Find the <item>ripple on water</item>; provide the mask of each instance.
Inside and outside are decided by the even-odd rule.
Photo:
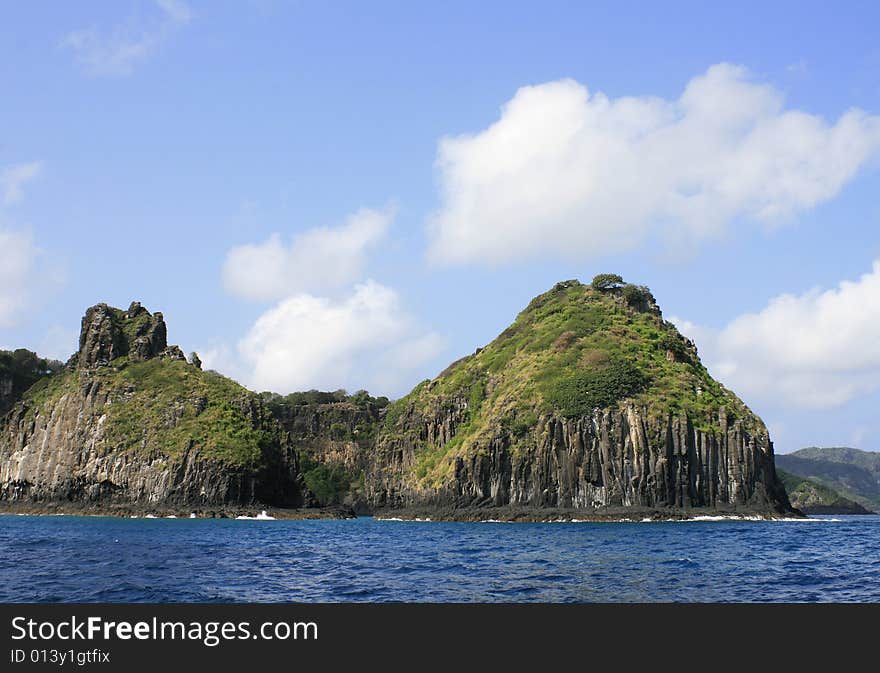
[[[624,523],[490,526],[474,523],[379,523],[366,518],[352,521],[278,521],[269,526],[221,520],[132,520],[86,517],[0,517],[0,601],[162,602],[309,601],[807,601],[880,601],[880,516],[848,517],[801,526],[767,522]]]

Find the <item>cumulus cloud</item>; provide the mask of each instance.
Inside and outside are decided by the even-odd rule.
[[[382,210],[364,208],[350,215],[342,224],[334,227],[312,228],[286,241],[277,233],[260,243],[235,247],[228,252],[223,267],[223,282],[228,292],[249,300],[276,302],[260,315],[234,349],[218,343],[199,351],[204,365],[241,379],[253,388],[284,393],[315,388],[324,390],[365,388],[376,394],[396,395],[409,389],[417,372],[446,348],[446,339],[420,324],[403,305],[396,291],[372,280],[362,281],[368,256],[384,238],[395,216],[396,208],[391,205]]]
[[[0,328],[8,328],[19,324],[29,308],[33,308],[34,301],[46,294],[63,281],[63,273],[58,265],[47,265],[45,254],[35,245],[31,231],[10,221],[4,213],[0,211]],[[42,162],[34,161],[0,168],[0,207],[6,207],[22,201],[24,195],[23,185],[38,175],[42,168]]]
[[[110,34],[100,32],[94,27],[74,31],[65,36],[60,45],[73,51],[78,63],[87,74],[94,76],[114,76],[118,77],[130,75],[138,65],[147,59],[169,35],[190,21],[193,15],[187,4],[181,0],[156,0],[155,4],[159,10],[160,16],[152,21],[130,20],[127,24],[116,26]]]
[[[422,328],[404,309],[395,290],[369,280],[356,286],[349,295],[337,300],[306,294],[298,294],[285,299],[261,315],[239,344],[239,353],[249,372],[248,382],[256,389],[284,392],[309,389],[365,388],[394,394],[416,368],[438,355],[445,345],[443,338]]]
[[[684,321],[673,319],[682,331],[697,342],[710,369],[731,388],[754,398],[780,401],[793,406],[818,409],[836,407],[858,396],[880,389],[880,259],[870,271],[855,281],[843,281],[835,289],[814,289],[799,295],[786,294],[773,298],[762,311],[741,315],[719,330],[706,329]]]
[[[502,108],[500,119],[480,133],[441,139],[437,156],[442,201],[440,209],[428,220],[429,258],[438,263],[503,263],[534,257],[561,256],[585,258],[632,249],[648,240],[659,239],[676,250],[723,233],[735,219],[749,218],[772,226],[835,196],[880,147],[880,118],[854,108],[832,123],[797,109],[784,109],[782,94],[771,86],[754,82],[745,68],[721,63],[690,81],[677,101],[648,96],[610,98],[569,79],[521,88]]]
[[[235,380],[244,382],[248,380],[248,372],[244,367],[237,353],[224,342],[216,341],[196,350],[202,363],[202,370],[215,370]]]
[[[38,175],[42,167],[42,162],[38,161],[30,162],[8,166],[0,170],[0,203],[4,206],[8,206],[18,202],[23,198],[23,185]]]
[[[18,324],[30,301],[32,286],[36,272],[36,264],[38,251],[33,242],[30,232],[0,228],[0,327],[11,327]]]
[[[223,269],[223,280],[227,291],[242,298],[258,301],[276,300],[294,294],[327,290],[350,284],[360,277],[368,250],[384,237],[395,213],[393,206],[381,211],[364,208],[349,216],[344,224],[338,227],[316,228],[294,237],[288,246],[276,233],[262,243],[235,247],[228,252]]]

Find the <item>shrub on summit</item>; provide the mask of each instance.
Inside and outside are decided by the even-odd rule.
[[[621,276],[616,274],[599,274],[593,278],[591,285],[595,290],[603,292],[620,288],[625,284]]]

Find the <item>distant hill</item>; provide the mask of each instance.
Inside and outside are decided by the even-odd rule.
[[[869,514],[873,512],[857,502],[841,496],[835,491],[817,482],[778,469],[777,473],[785,487],[792,505],[804,512],[810,514]]]
[[[841,496],[855,501],[874,511],[880,509],[880,453],[845,447],[820,448],[810,447],[788,454],[776,455],[776,463],[779,468],[789,473],[818,483],[835,491]]]
[[[59,362],[40,358],[37,354],[25,349],[18,349],[14,351],[0,350],[0,416],[5,415],[20,398],[27,389],[40,379],[60,369],[63,365]]]

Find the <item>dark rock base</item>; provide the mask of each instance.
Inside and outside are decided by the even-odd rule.
[[[619,507],[588,509],[501,507],[461,508],[440,508],[390,508],[377,510],[372,514],[375,518],[386,519],[479,522],[493,521],[506,522],[556,522],[579,521],[604,522],[638,522],[645,521],[686,520],[701,517],[724,517],[729,518],[775,520],[790,518],[806,518],[798,509],[784,514],[745,507],[726,509],[709,508],[663,509]]]
[[[198,518],[224,518],[233,519],[240,516],[257,517],[263,512],[276,519],[342,519],[355,518],[354,510],[344,507],[312,508],[280,508],[256,504],[251,506],[193,507],[161,505],[149,506],[133,504],[105,504],[77,502],[38,502],[0,501],[0,514],[56,515],[127,517],[190,518],[193,513]]]

